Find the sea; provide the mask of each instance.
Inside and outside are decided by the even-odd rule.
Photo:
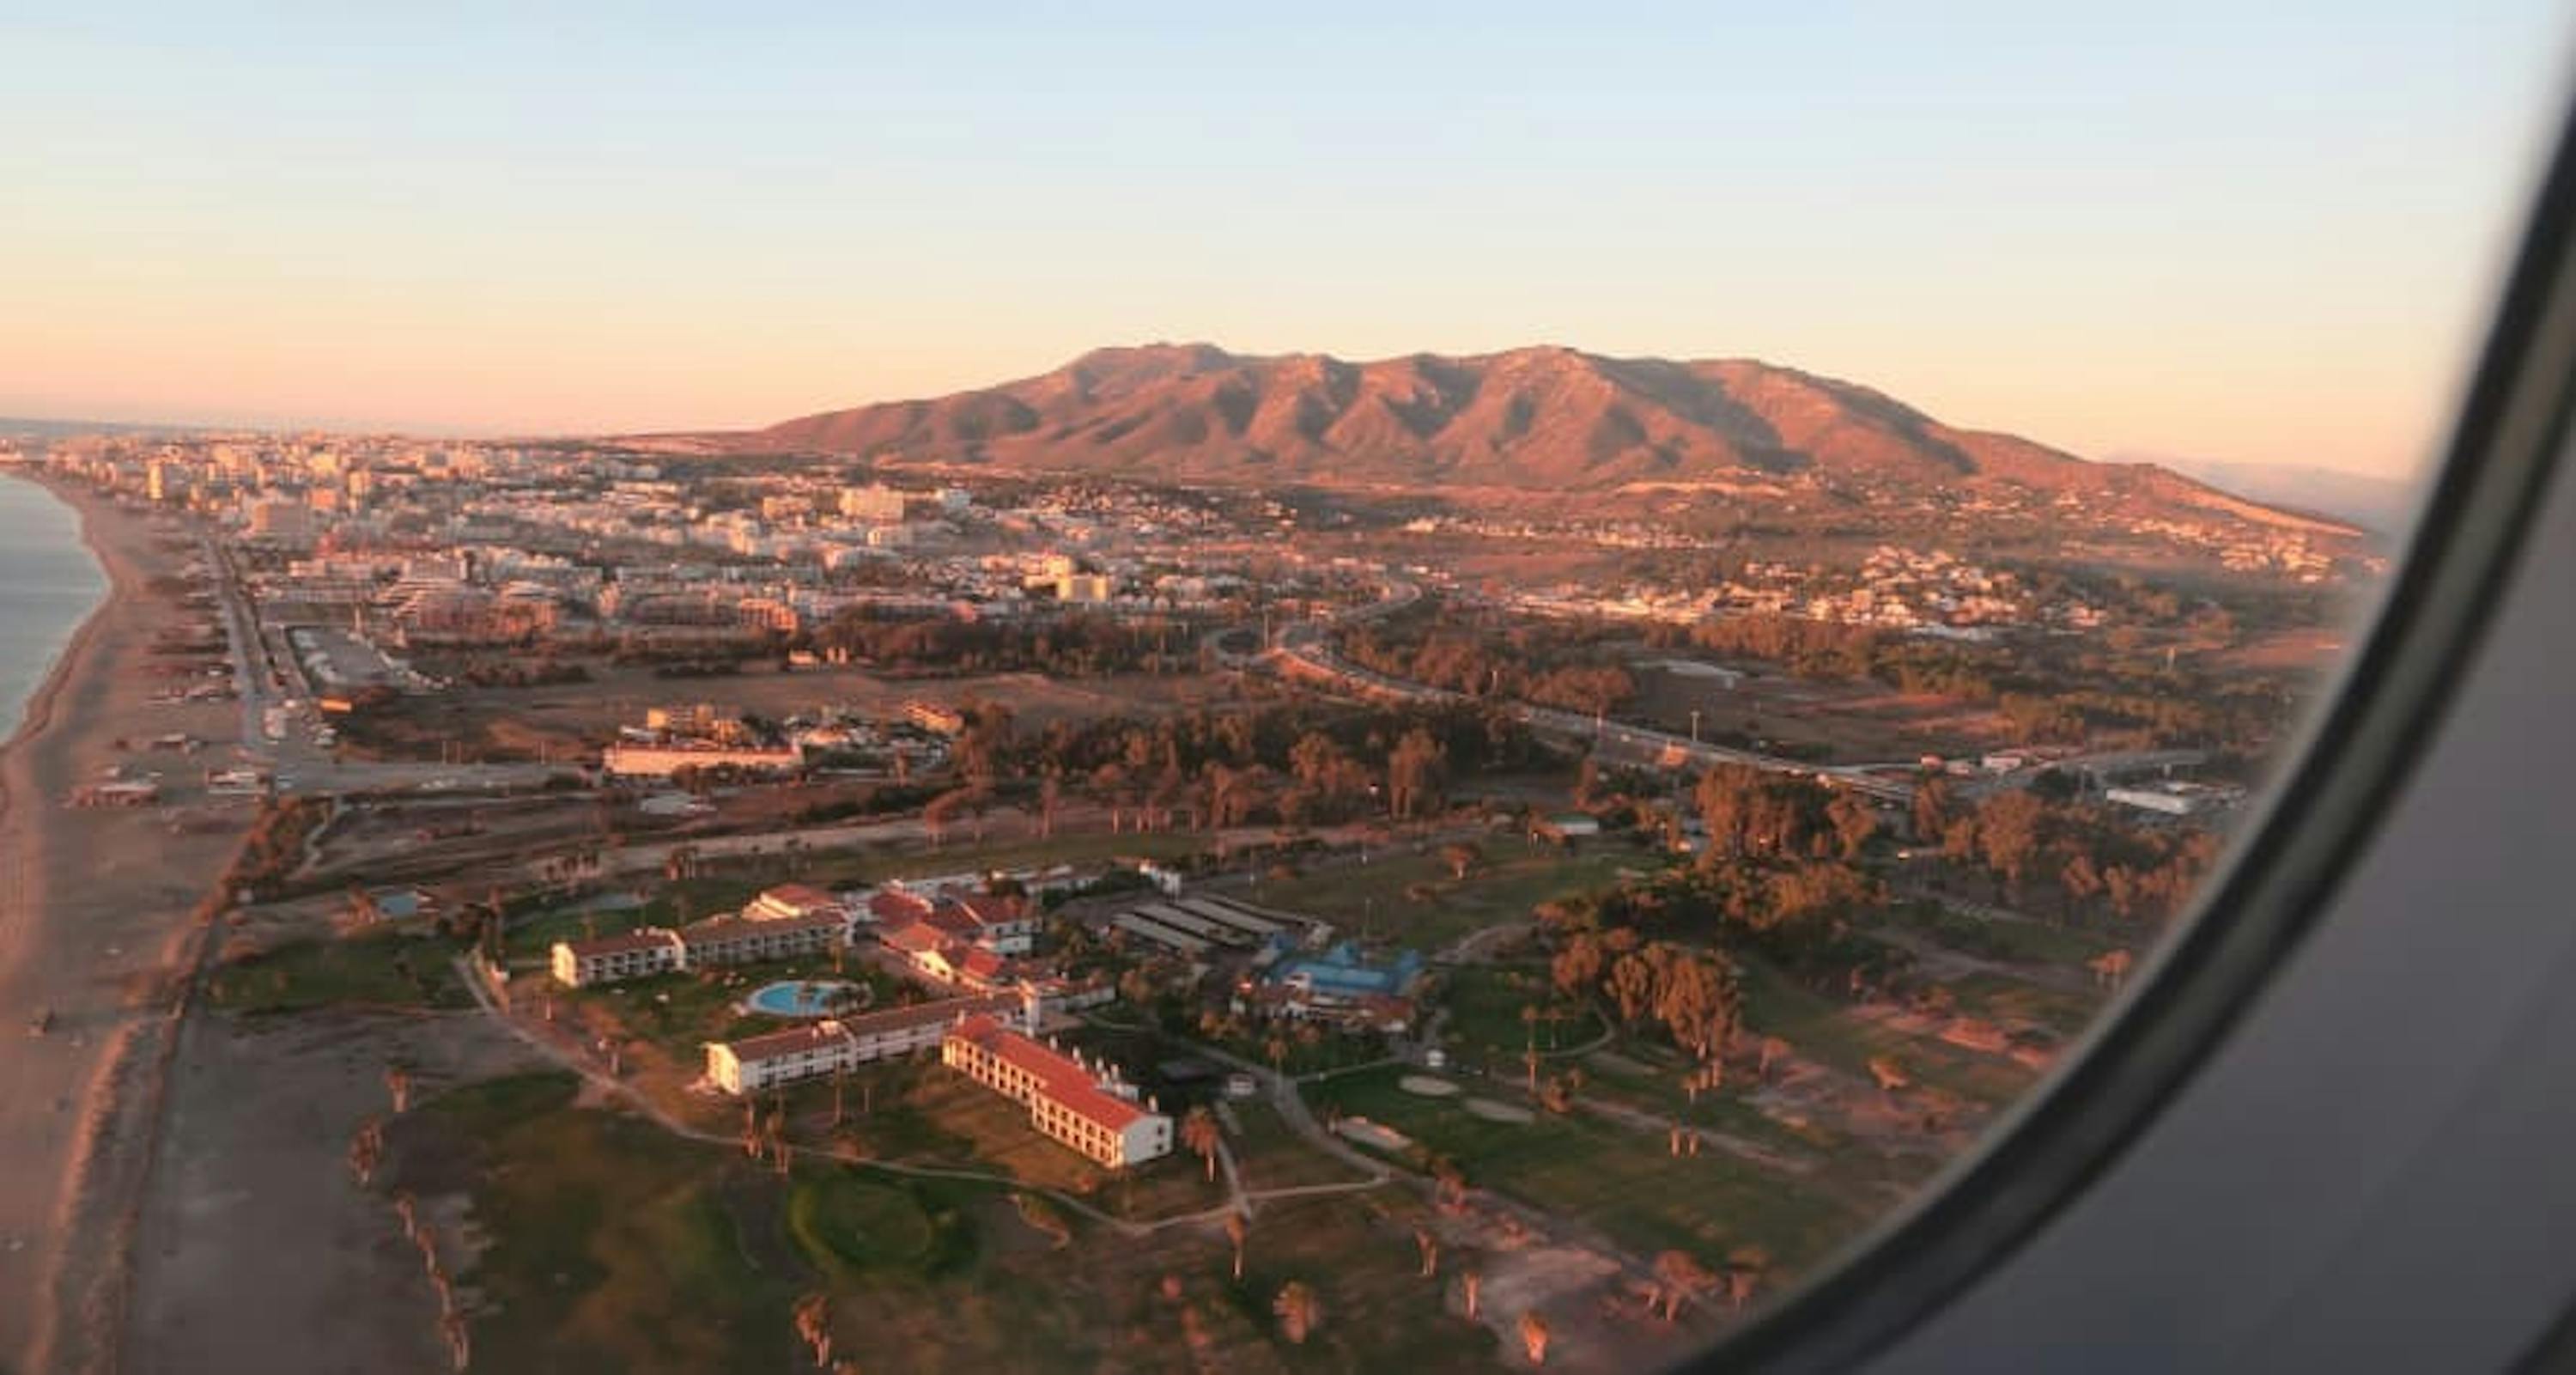
[[[0,470],[0,740],[17,733],[29,698],[39,689],[74,632],[107,592],[110,582],[82,540],[77,512],[33,481]]]

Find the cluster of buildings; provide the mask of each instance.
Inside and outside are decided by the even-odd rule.
[[[851,915],[837,897],[806,885],[785,885],[765,892],[735,915],[714,917],[677,928],[647,927],[603,937],[554,943],[549,964],[555,980],[569,987],[582,988],[676,972],[811,956],[850,942]]]
[[[1121,1169],[1172,1153],[1175,1122],[1127,1080],[1116,1065],[1062,1049],[1012,1026],[1016,1003],[1008,998],[958,998],[819,1023],[707,1047],[708,1080],[732,1094],[749,1095],[787,1084],[847,1072],[863,1064],[938,1048],[943,1065],[1025,1107],[1032,1128],[1107,1168]]]
[[[227,532],[243,557],[243,584],[266,624],[340,627],[395,656],[430,650],[522,649],[551,654],[616,652],[680,660],[764,651],[852,614],[885,619],[1009,620],[1060,617],[1072,608],[1153,615],[1209,609],[1239,597],[1295,518],[1282,503],[1246,495],[1157,491],[1072,482],[1016,485],[998,502],[958,486],[899,487],[830,470],[732,471],[717,479],[666,471],[659,455],[623,445],[434,442],[370,436],[241,434],[162,437],[98,436],[54,441],[44,461],[128,498],[188,512]],[[1295,578],[1258,577],[1267,592],[1295,595]]]
[[[1025,898],[972,892],[926,892],[891,886],[871,896],[866,903],[878,943],[889,953],[905,961],[918,976],[935,984],[988,992],[1015,985],[1025,976],[1017,958],[1032,951],[1039,922]]]
[[[1352,1028],[1401,1033],[1413,1023],[1417,1009],[1411,992],[1425,970],[1422,955],[1409,949],[1373,956],[1347,941],[1327,945],[1329,928],[1320,923],[1258,909],[1224,897],[1171,895],[1110,915],[1106,926],[1131,940],[1169,952],[1195,966],[1225,968],[1235,973],[1234,1009]]]
[[[1016,1031],[1115,997],[1107,982],[1075,983],[1028,961],[1040,922],[1026,899],[932,887],[928,891],[896,885],[848,898],[802,883],[767,889],[739,912],[676,928],[647,928],[586,940],[556,942],[551,953],[552,976],[568,987],[583,988],[682,971],[809,956],[871,936],[935,997],[922,1003],[820,1021],[705,1046],[707,1082],[726,1093],[745,1096],[938,1047],[944,1062],[1028,1106],[1035,1128],[1114,1168],[1170,1151],[1171,1121],[1138,1103],[1114,1067],[1092,1065]]]
[[[1577,585],[1505,592],[1503,603],[1528,614],[1692,623],[1719,616],[1766,614],[1914,632],[1981,638],[2000,629],[2043,623],[2086,629],[2099,623],[2102,612],[2076,597],[2061,597],[2045,605],[2010,571],[1989,569],[1940,549],[1922,550],[1880,546],[1853,568],[1829,568],[1756,560],[1714,585],[1674,586],[1643,582],[1608,591]]]

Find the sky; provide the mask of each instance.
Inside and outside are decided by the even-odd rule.
[[[1028,376],[1102,344],[1204,340],[1241,352],[1328,351],[1350,359],[1558,343],[1605,354],[1758,358],[1874,385],[1954,424],[2011,431],[2091,456],[2173,455],[2407,475],[2435,451],[2559,107],[2572,10],[2534,0],[2249,5],[1412,3],[1257,6],[1090,4],[37,5],[0,5],[0,414],[478,434],[732,427]]]

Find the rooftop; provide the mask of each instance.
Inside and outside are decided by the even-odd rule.
[[[948,1035],[977,1044],[989,1053],[1038,1079],[1048,1097],[1065,1109],[1108,1130],[1118,1131],[1150,1115],[1147,1110],[1100,1087],[1092,1073],[1075,1060],[1007,1027],[988,1014],[963,1021]]]
[[[666,928],[647,927],[621,933],[577,941],[558,942],[559,947],[568,949],[578,958],[591,958],[667,946],[678,934]]]

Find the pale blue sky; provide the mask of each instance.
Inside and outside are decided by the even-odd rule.
[[[2012,430],[2093,455],[2157,452],[2402,472],[2436,435],[2556,101],[2569,11],[2529,0],[2443,6],[2166,4],[2114,19],[2058,6],[1304,4],[1239,15],[1203,5],[619,6],[420,5],[128,6],[76,17],[0,7],[0,412],[494,429],[720,426],[1021,376],[1097,344],[1171,338],[1360,356],[1557,342],[1608,353],[1760,357],[1875,384],[1957,423]]]

